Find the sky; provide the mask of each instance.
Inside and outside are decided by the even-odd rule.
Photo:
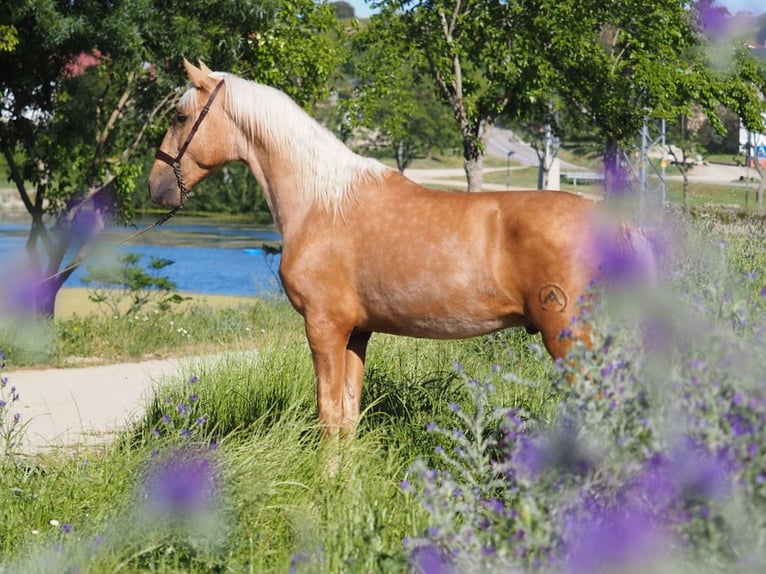
[[[748,10],[756,14],[766,12],[766,0],[718,0],[717,5],[727,7],[732,15],[741,10]],[[370,16],[371,10],[364,0],[346,0],[355,10],[355,15],[360,18],[366,18]]]

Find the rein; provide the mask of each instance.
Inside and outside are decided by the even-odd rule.
[[[191,195],[186,186],[181,173],[180,162],[202,122],[209,112],[214,101],[224,84],[224,79],[221,79],[213,90],[186,138],[177,155],[173,157],[159,148],[155,155],[155,159],[165,162],[172,167],[181,195],[181,202],[153,223],[115,244],[112,248],[116,248],[126,244],[143,234],[165,223],[181,210],[186,199]],[[36,285],[41,285],[75,269],[98,254],[93,253],[73,263],[61,270],[40,280]]]

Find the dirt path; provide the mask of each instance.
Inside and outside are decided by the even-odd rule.
[[[2,372],[8,379],[8,386],[16,386],[20,399],[10,405],[9,416],[19,412],[26,427],[23,445],[24,451],[30,453],[53,449],[74,448],[79,445],[90,446],[108,441],[129,424],[139,418],[151,399],[153,390],[165,379],[181,374],[190,363],[190,359],[171,359],[78,368],[8,371]]]

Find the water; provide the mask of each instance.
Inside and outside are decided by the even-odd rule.
[[[151,256],[172,260],[173,264],[158,272],[175,282],[179,291],[214,295],[265,296],[280,293],[276,275],[279,262],[278,255],[269,259],[260,248],[264,242],[280,241],[280,235],[272,228],[258,228],[253,225],[226,223],[214,220],[176,217],[165,224],[144,234],[129,244],[114,250],[108,246],[134,232],[132,228],[114,229],[98,238],[94,246],[99,253],[97,258],[84,264],[65,282],[65,287],[85,287],[82,281],[88,265],[115,264],[117,254],[130,252],[143,255],[142,262],[147,264]],[[23,261],[24,247],[29,231],[29,223],[0,222],[0,281],[5,281],[12,269]],[[152,221],[141,221],[139,229]],[[67,257],[64,262],[68,264],[72,257]]]

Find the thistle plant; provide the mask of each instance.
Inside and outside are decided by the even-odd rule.
[[[667,281],[653,288],[627,281],[606,293],[602,284],[592,285],[599,294],[582,311],[581,317],[560,335],[566,339],[587,323],[590,335],[589,345],[573,340],[570,354],[554,364],[552,400],[559,401],[558,414],[553,421],[534,421],[512,408],[491,408],[492,386],[514,377],[498,371],[489,382],[478,383],[462,372],[471,404],[453,408],[455,428],[430,428],[444,438],[437,465],[418,459],[403,486],[427,511],[430,524],[419,537],[406,540],[415,569],[426,572],[490,572],[523,571],[587,572],[720,570],[724,564],[737,565],[741,571],[761,571],[766,563],[762,538],[766,494],[766,355],[762,351],[766,329],[766,292],[755,271],[733,273],[727,244],[719,241],[712,253],[692,251],[667,264]]]
[[[9,378],[5,375],[6,363],[6,355],[0,350],[0,454],[4,459],[19,454],[26,425],[22,420],[21,412],[12,412],[12,405],[18,401],[20,396],[16,387],[9,384]]]
[[[155,400],[155,407],[158,411],[158,422],[151,430],[151,435],[156,438],[180,438],[187,442],[201,439],[209,417],[204,412],[197,389],[199,378],[195,375],[188,378],[181,392],[168,392],[163,398]]]

